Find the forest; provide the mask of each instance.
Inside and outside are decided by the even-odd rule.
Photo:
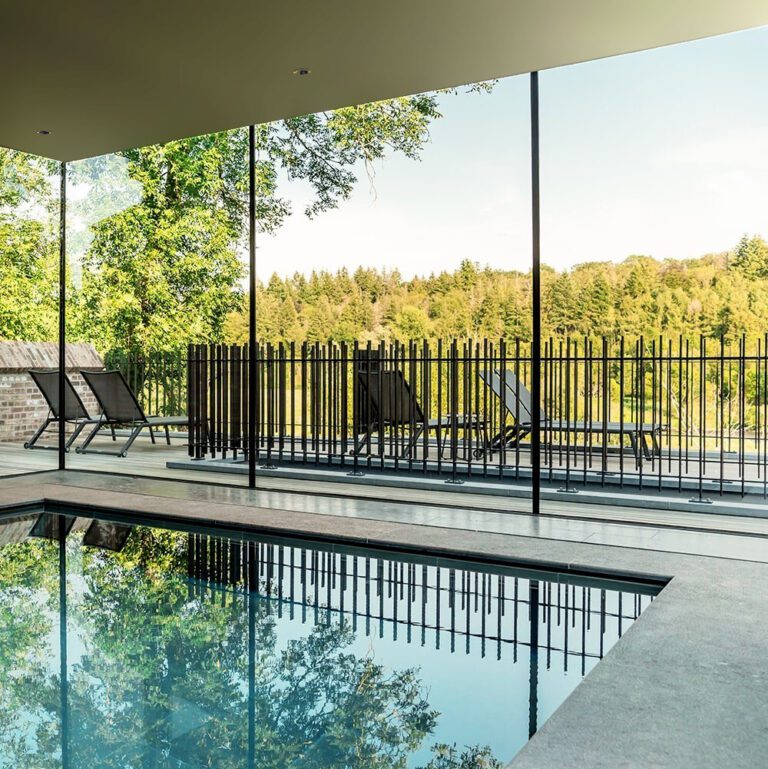
[[[455,271],[404,280],[397,271],[359,269],[355,271],[319,272],[282,279],[276,275],[258,289],[257,310],[259,337],[265,341],[405,341],[413,339],[531,339],[531,273],[504,271],[481,266],[480,256],[477,262],[466,258]],[[545,337],[635,338],[665,336],[698,339],[700,335],[732,343],[744,333],[751,338],[765,334],[768,314],[768,245],[760,236],[744,237],[731,252],[706,255],[698,259],[661,261],[647,256],[631,256],[620,262],[583,263],[563,272],[544,266],[542,273],[542,324]],[[224,338],[242,342],[247,338],[247,319],[243,312],[230,313],[224,325]]]

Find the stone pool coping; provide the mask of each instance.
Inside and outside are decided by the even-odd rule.
[[[222,524],[277,535],[294,535],[465,558],[500,561],[576,573],[643,575],[669,580],[663,591],[508,766],[512,769],[554,769],[682,767],[744,769],[768,765],[768,564],[496,533],[294,511],[217,501],[215,491],[201,487],[199,500],[159,495],[135,480],[129,493],[117,479],[113,490],[65,484],[63,476],[53,473],[0,481],[0,510],[41,503],[78,506],[85,513],[107,513],[115,508],[144,518],[169,517],[200,525]]]

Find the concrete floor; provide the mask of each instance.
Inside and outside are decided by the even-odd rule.
[[[691,491],[670,490],[661,493],[652,489],[587,487],[573,493],[561,493],[557,483],[542,485],[542,511],[554,516],[621,523],[639,523],[662,527],[689,528],[745,534],[768,534],[768,503],[760,496],[710,495],[711,503],[703,505],[690,502]],[[333,468],[284,466],[274,470],[257,468],[257,485],[265,491],[291,490],[336,497],[379,500],[432,506],[503,512],[530,512],[530,484],[526,481],[491,484],[476,479],[458,486],[445,483],[444,479],[367,472],[365,478],[349,478],[345,473]],[[126,458],[97,454],[80,455],[72,452],[66,456],[67,468],[77,471],[116,474],[154,479],[170,479],[245,488],[248,476],[222,472],[201,472],[184,465],[187,455],[183,441],[174,439],[170,447],[161,442],[153,446],[147,438],[140,438]],[[0,477],[56,469],[57,457],[53,451],[27,451],[15,444],[0,443]],[[113,444],[106,437],[94,442],[99,448],[112,448]]]
[[[551,568],[623,575],[656,575],[670,580],[659,596],[510,764],[515,769],[694,767],[701,769],[749,769],[768,765],[768,593],[768,537],[755,531],[749,536],[684,528],[557,517],[504,514],[491,510],[464,511],[442,507],[264,490],[259,491],[78,472],[53,472],[0,480],[0,507],[44,500],[106,515],[115,509],[148,519],[160,517],[203,524],[247,528],[265,533],[303,536]]]

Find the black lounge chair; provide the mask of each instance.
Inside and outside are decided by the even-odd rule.
[[[124,457],[143,429],[148,428],[153,445],[155,441],[155,429],[164,429],[167,444],[170,445],[169,426],[188,426],[188,416],[147,416],[144,412],[133,392],[120,371],[116,370],[108,371],[81,371],[82,375],[96,397],[102,411],[102,419],[88,435],[82,445],[77,447],[76,453],[99,453]],[[131,430],[126,441],[118,450],[112,451],[106,450],[88,449],[89,445],[103,427],[113,428],[124,425]]]
[[[362,402],[356,410],[355,443],[354,453],[360,454],[366,445],[370,453],[372,433],[378,433],[378,453],[383,454],[386,441],[382,433],[387,428],[403,431],[402,437],[393,442],[404,446],[403,457],[410,458],[424,432],[435,432],[439,454],[443,455],[446,443],[445,432],[452,433],[459,430],[473,430],[479,437],[486,426],[483,418],[470,414],[448,414],[436,419],[427,419],[413,391],[400,370],[382,371],[358,371],[358,396]],[[406,439],[405,430],[409,433]]]
[[[83,537],[83,545],[100,549],[118,552],[123,550],[133,529],[133,525],[128,525],[96,519],[94,519],[87,528]]]
[[[30,530],[27,523],[27,536],[34,538],[40,538],[58,541],[61,537],[66,538],[73,531],[84,531],[82,545],[90,547],[118,552],[124,548],[134,526],[93,519],[49,513],[43,513],[38,516]]]
[[[501,449],[502,447],[513,448],[532,431],[532,394],[511,370],[506,370],[503,375],[497,370],[479,372],[481,379],[503,403],[506,410],[512,417],[514,421],[499,432],[489,441],[485,450],[491,452]],[[542,429],[548,429],[553,432],[562,432],[627,436],[636,459],[638,462],[640,447],[645,458],[650,460],[654,454],[658,456],[661,452],[659,439],[663,425],[644,423],[639,425],[635,422],[568,421],[550,418],[542,408],[540,413]]]
[[[58,446],[37,445],[38,440],[52,423],[58,423],[60,418],[59,399],[59,370],[29,370],[28,372],[45,399],[49,409],[47,417],[29,440],[23,444],[25,449],[42,449],[57,450]],[[65,403],[63,411],[63,417],[66,422],[75,426],[73,432],[65,444],[65,451],[69,451],[71,446],[86,426],[97,424],[101,421],[101,417],[91,417],[66,373],[64,375]]]

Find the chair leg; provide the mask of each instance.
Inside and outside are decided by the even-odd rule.
[[[370,430],[366,429],[362,434],[356,434],[354,438],[354,449],[353,447],[354,454],[361,454],[367,443],[369,450],[370,454]]]
[[[406,451],[403,458],[410,458],[412,455],[412,453],[416,446],[419,438],[425,429],[425,426],[422,422],[417,428],[411,435],[408,442]]]
[[[641,445],[644,457],[646,460],[651,461],[652,459],[652,455],[651,450],[648,443],[648,437],[646,433],[641,431],[639,436],[639,440]]]
[[[169,428],[166,424],[165,429],[165,433],[166,441],[167,445],[171,445],[170,433],[169,432]]]
[[[152,444],[155,444],[156,442],[155,436],[153,428],[150,426],[148,427]]]
[[[37,441],[42,435],[51,423],[58,420],[54,418],[49,416],[43,423],[35,432],[30,440],[24,443],[24,449],[34,449]]]
[[[437,455],[439,459],[442,459],[444,455],[444,450],[445,442],[442,429],[443,425],[441,424],[435,426],[435,435],[436,439]]]
[[[121,457],[127,456],[128,451],[140,433],[147,425],[143,424],[135,425],[128,438],[117,454]]]
[[[76,448],[76,453],[80,454],[86,452],[87,448],[92,441],[96,436],[102,427],[104,423],[97,423],[94,427],[92,431],[88,434],[85,440],[81,445]],[[111,426],[113,431],[115,429]]]
[[[631,446],[635,459],[636,467],[640,467],[640,458],[639,451],[637,433],[630,431],[628,434]]]
[[[68,453],[72,445],[77,439],[87,424],[87,422],[81,422],[76,425],[75,429],[70,437],[67,441],[65,445],[65,451]]]

